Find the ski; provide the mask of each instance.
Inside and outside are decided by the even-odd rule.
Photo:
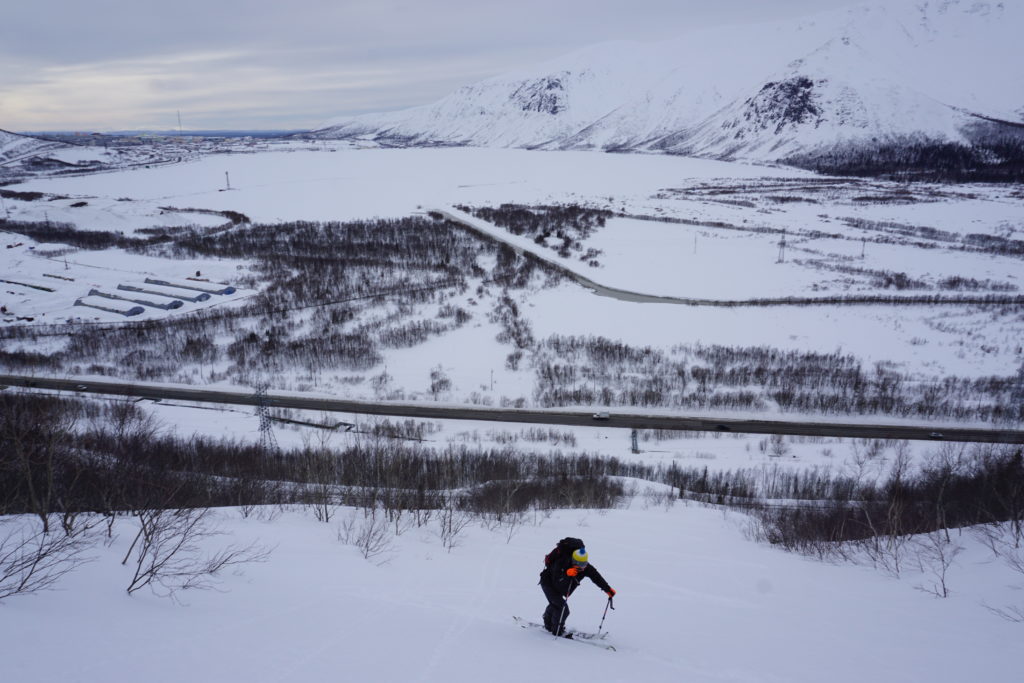
[[[617,649],[613,646],[602,641],[607,635],[607,633],[598,634],[576,631],[569,631],[569,636],[560,636],[562,638],[583,644],[593,646],[612,651]],[[527,629],[539,629],[548,632],[542,624],[536,623],[517,616],[513,616],[514,621],[522,628]]]

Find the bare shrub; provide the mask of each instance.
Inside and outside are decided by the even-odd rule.
[[[462,533],[472,520],[472,516],[467,512],[461,509],[459,505],[459,497],[453,493],[444,497],[443,504],[438,512],[439,534],[443,545],[449,553],[460,543]]]
[[[77,402],[24,393],[12,394],[0,394],[0,489],[4,494],[0,501],[0,513],[31,512],[41,521],[43,534],[49,532],[51,522],[60,519],[50,514],[66,507],[62,504],[74,488],[79,470],[73,466],[75,461],[72,442],[81,411]]]
[[[328,524],[333,517],[340,502],[337,484],[340,474],[338,461],[334,453],[324,448],[311,449],[307,447],[300,455],[300,467],[302,471],[302,498],[317,520]]]
[[[550,443],[554,446],[564,445],[575,448],[577,445],[577,439],[575,434],[570,431],[561,431],[551,428],[544,429],[533,427],[522,432],[522,436],[526,441],[537,442]]]
[[[652,507],[662,507],[666,510],[672,509],[679,495],[674,491],[670,489],[646,487],[643,492],[644,503],[643,504],[643,509],[648,509]]]
[[[431,369],[430,376],[431,381],[429,390],[435,401],[439,400],[440,395],[444,394],[451,390],[452,383],[441,364]]]
[[[976,537],[990,549],[995,557],[999,558],[1014,572],[1024,577],[1024,546],[1012,525],[996,524],[975,527],[972,531]],[[1024,623],[1024,605],[1007,605],[1000,607],[995,607],[982,603],[988,610],[1006,620],[1017,623]],[[1018,589],[1024,589],[1024,583],[1014,587]]]
[[[122,562],[125,566],[131,561],[133,574],[126,590],[130,594],[148,586],[156,596],[175,598],[179,591],[194,589],[208,589],[214,587],[220,574],[227,568],[252,562],[265,561],[271,551],[255,542],[245,546],[229,546],[210,555],[204,555],[200,546],[206,539],[222,534],[210,525],[210,509],[150,509],[137,511],[135,515],[139,522],[139,530]]]
[[[934,580],[930,585],[918,585],[918,589],[941,598],[948,598],[950,593],[947,582],[948,571],[957,556],[964,550],[962,546],[950,540],[947,535],[939,531],[934,531],[915,538],[914,543],[917,550],[917,557],[921,571],[930,573]]]
[[[339,541],[347,545],[355,546],[367,561],[389,552],[394,542],[390,534],[388,523],[383,514],[379,514],[377,510],[367,509],[360,515],[358,511],[354,510],[344,519],[340,522],[337,537]]]
[[[780,434],[774,434],[769,437],[769,445],[768,456],[776,458],[782,458],[789,454],[790,448],[785,439],[784,435]]]
[[[95,544],[96,537],[91,528],[74,534],[44,530],[48,525],[36,519],[14,517],[0,520],[0,601],[15,595],[28,595],[52,588],[61,578],[81,565],[92,560],[84,554]]]

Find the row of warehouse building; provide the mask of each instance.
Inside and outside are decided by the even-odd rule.
[[[207,301],[214,296],[227,296],[235,293],[236,289],[231,286],[202,280],[147,277],[143,282],[128,282],[118,284],[115,292],[94,288],[90,290],[88,295],[75,300],[75,306],[83,306],[127,316],[133,316],[143,314],[147,307],[165,310],[174,310],[182,307],[185,302],[196,303]]]

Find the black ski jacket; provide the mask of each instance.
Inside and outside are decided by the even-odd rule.
[[[559,595],[566,596],[571,595],[580,584],[583,578],[588,578],[606,593],[611,591],[611,587],[592,564],[588,564],[585,569],[574,577],[569,576],[565,573],[573,564],[570,554],[554,561],[540,573],[540,583],[549,583]]]

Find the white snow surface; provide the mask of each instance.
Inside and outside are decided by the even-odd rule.
[[[0,130],[0,166],[15,162],[23,158],[30,157],[47,150],[61,150],[67,147],[63,144]]]
[[[93,561],[65,578],[58,591],[7,600],[0,613],[5,680],[29,683],[179,683],[186,680],[237,683],[333,680],[389,682],[481,680],[516,683],[546,680],[556,672],[588,681],[854,683],[866,681],[1012,681],[1019,666],[1020,627],[986,612],[981,602],[1000,608],[1019,598],[1012,575],[968,534],[954,533],[954,541],[966,548],[947,575],[952,597],[940,600],[918,590],[934,578],[911,567],[898,580],[866,567],[819,563],[746,540],[744,516],[696,506],[648,507],[639,495],[630,508],[608,511],[558,511],[527,523],[508,539],[507,531],[468,527],[451,553],[444,550],[433,525],[405,530],[385,553],[368,560],[338,540],[340,524],[351,517],[360,525],[364,513],[342,508],[332,523],[317,523],[309,512],[287,511],[272,521],[241,519],[236,510],[217,512],[223,536],[208,538],[207,551],[256,541],[273,551],[269,560],[224,576],[218,590],[181,592],[182,605],[141,591],[129,597],[124,592],[132,571],[119,563],[134,535],[132,521],[119,519],[111,547],[97,546]],[[566,534],[583,538],[594,564],[618,593],[604,624],[613,653],[515,626],[512,615],[538,620],[545,603],[536,579],[545,553]],[[569,627],[590,631],[598,629],[606,599],[587,581],[570,599]],[[28,518],[5,518],[5,525],[29,524]]]
[[[133,292],[118,289],[119,284],[141,284],[145,277],[158,276],[183,279],[199,272],[204,278],[227,283],[237,276],[235,265],[229,262],[194,259],[178,261],[125,253],[121,250],[90,251],[82,250],[69,254],[63,254],[51,244],[39,244],[28,238],[4,235],[0,240],[6,247],[0,257],[4,274],[0,276],[0,300],[8,311],[1,319],[10,324],[38,323],[71,321],[94,322],[125,319],[119,315],[74,305],[77,300],[87,297],[92,288],[126,297],[133,297]],[[179,312],[185,312],[238,302],[253,294],[252,290],[241,289],[230,295],[212,295],[208,300],[200,302],[185,301]],[[199,291],[155,286],[146,286],[151,290],[182,296],[196,297]],[[168,313],[160,308],[144,307],[144,312],[131,318],[137,320],[165,317]],[[172,297],[155,297],[163,303],[174,301]],[[107,300],[101,303],[116,305],[115,301]],[[53,290],[44,291],[29,285]]]

